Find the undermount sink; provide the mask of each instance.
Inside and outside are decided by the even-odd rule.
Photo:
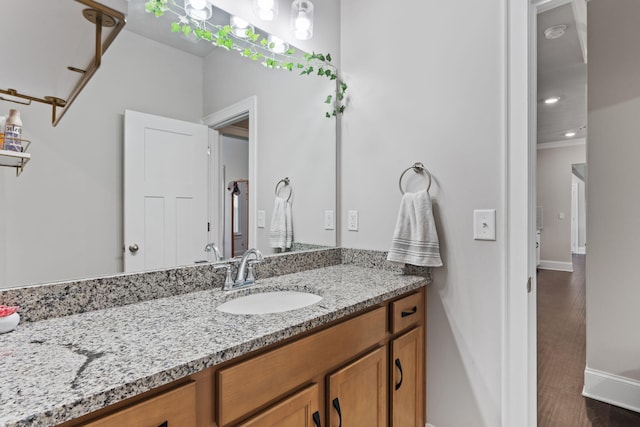
[[[260,314],[277,313],[302,308],[311,305],[320,301],[322,297],[313,293],[296,291],[274,291],[272,292],[266,292],[256,293],[236,298],[226,302],[216,307],[217,310],[228,313],[235,314]]]

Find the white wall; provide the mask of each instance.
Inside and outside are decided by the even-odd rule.
[[[556,148],[537,149],[537,206],[543,206],[543,226],[541,238],[541,268],[548,262],[554,269],[556,265],[564,265],[567,269],[572,270],[571,245],[571,224],[572,164],[586,162],[586,145],[577,146],[564,146]],[[562,213],[564,218],[559,218]]]
[[[421,160],[434,175],[432,193],[444,267],[434,269],[434,283],[428,287],[427,354],[428,422],[438,427],[500,426],[501,398],[501,316],[503,276],[504,227],[505,113],[505,1],[481,2],[476,1],[438,2],[416,0],[394,3],[378,1],[352,0],[342,2],[341,59],[344,77],[350,85],[349,106],[342,120],[341,183],[342,246],[388,251],[401,196],[397,186],[400,173],[414,162]],[[496,208],[498,237],[496,242],[473,240],[472,210]],[[346,211],[355,208],[360,212],[360,232],[346,231]]]
[[[638,337],[640,291],[637,266],[640,255],[640,246],[637,239],[640,226],[640,200],[637,196],[640,179],[638,135],[640,131],[640,51],[638,47],[640,28],[637,24],[640,13],[640,3],[635,0],[620,0],[615,2],[592,0],[589,4],[588,124],[589,128],[588,152],[587,221],[588,245],[587,278],[587,367],[632,381],[636,410],[640,412],[640,341]],[[585,391],[594,393],[599,391],[589,386]],[[612,398],[608,391],[604,393],[603,399]]]
[[[336,186],[336,121],[325,117],[327,106],[324,102],[328,94],[335,90],[335,82],[315,76],[299,76],[297,71],[273,70],[266,69],[258,62],[253,62],[235,53],[218,49],[204,59],[204,115],[214,113],[251,96],[257,96],[257,119],[249,125],[258,127],[257,158],[257,183],[250,183],[250,188],[257,193],[257,205],[251,209],[264,210],[267,227],[257,229],[257,245],[265,254],[272,253],[268,243],[268,234],[275,196],[274,189],[277,181],[289,176],[294,193],[292,197],[292,212],[295,242],[336,246],[336,231],[324,229],[324,213],[326,209],[335,210]]]
[[[105,55],[101,67],[76,100],[57,127],[51,127],[50,108],[43,105],[19,106],[24,124],[24,137],[31,140],[32,159],[21,176],[16,179],[14,170],[2,167],[0,178],[4,182],[5,194],[0,203],[6,210],[0,220],[9,224],[6,230],[6,270],[0,270],[0,287],[108,274],[122,271],[122,171],[123,111],[129,109],[191,121],[199,121],[202,117],[202,59],[167,47],[124,30],[116,39]],[[16,108],[15,104],[0,101],[0,111]],[[19,89],[29,94],[29,87]]]

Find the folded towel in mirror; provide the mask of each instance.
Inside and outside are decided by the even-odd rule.
[[[269,237],[269,243],[272,248],[288,249],[292,247],[293,236],[292,221],[291,205],[287,199],[275,196],[275,198],[270,230]]]

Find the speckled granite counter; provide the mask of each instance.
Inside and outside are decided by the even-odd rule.
[[[338,265],[259,280],[258,285],[244,290],[224,292],[218,288],[19,325],[18,330],[0,336],[0,426],[51,426],[80,416],[284,339],[426,285],[424,277],[403,275],[395,271],[359,267],[354,265]],[[238,295],[277,289],[312,291],[324,297],[319,303],[297,310],[283,313],[260,315],[233,315],[214,310],[217,305]]]

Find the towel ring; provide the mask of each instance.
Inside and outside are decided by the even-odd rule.
[[[427,193],[431,186],[432,181],[432,177],[430,173],[424,166],[421,162],[416,162],[410,167],[404,170],[400,176],[399,181],[399,188],[402,195],[406,194],[402,187],[402,180],[404,176],[409,170],[413,170],[417,174],[424,172],[428,178]]]
[[[282,179],[276,184],[275,189],[275,194],[278,198],[279,196],[279,192],[278,188],[280,184],[284,184],[284,187],[290,186],[290,180],[288,177],[284,177],[286,178]],[[291,197],[292,193],[292,188],[289,188],[289,194],[286,200],[289,201]]]

